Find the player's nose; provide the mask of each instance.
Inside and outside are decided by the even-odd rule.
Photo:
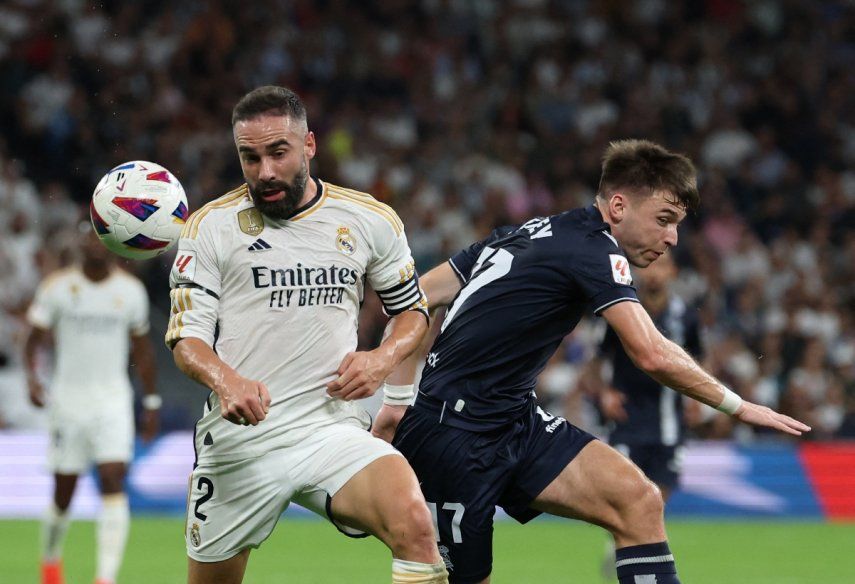
[[[276,179],[276,173],[274,167],[273,162],[271,158],[264,155],[261,159],[259,167],[259,178],[261,181],[268,182],[272,181]]]
[[[677,226],[674,224],[670,224],[666,232],[664,243],[670,247],[676,246],[678,242],[678,235]]]

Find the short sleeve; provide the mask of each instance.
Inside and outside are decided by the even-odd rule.
[[[180,339],[190,337],[199,338],[213,347],[218,318],[219,298],[222,288],[222,282],[217,253],[217,233],[209,219],[201,223],[195,237],[184,237],[179,240],[178,249],[170,274],[170,297],[171,303],[170,318],[165,341],[171,349]]]
[[[485,239],[475,243],[451,257],[448,261],[457,276],[460,280],[461,284],[465,284],[471,276],[471,272],[479,257],[484,248],[504,237],[516,230],[519,226],[504,226],[496,229]]]
[[[372,226],[373,256],[367,268],[368,281],[380,297],[385,312],[391,316],[410,310],[419,310],[427,315],[427,303],[426,298],[420,286],[413,258],[403,229],[398,222],[394,225],[386,221],[381,221]]]
[[[610,237],[602,232],[595,232],[585,238],[581,249],[575,250],[568,266],[573,279],[586,296],[594,313],[598,315],[608,307],[623,301],[639,301],[633,286],[629,263],[622,250],[615,245]]]
[[[27,312],[27,319],[30,324],[41,329],[50,329],[55,325],[56,311],[56,305],[53,282],[48,279],[38,286],[33,300]]]

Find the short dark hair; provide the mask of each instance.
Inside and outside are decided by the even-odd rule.
[[[602,170],[597,196],[607,199],[613,193],[622,189],[628,189],[635,192],[665,190],[672,192],[688,210],[694,210],[700,205],[700,198],[697,185],[697,173],[695,167],[689,158],[681,154],[672,152],[651,141],[630,139],[611,142],[602,159]]]
[[[299,96],[291,90],[285,87],[268,85],[257,88],[244,95],[234,107],[232,117],[232,127],[239,121],[251,119],[264,114],[272,114],[291,117],[296,120],[306,122],[307,116],[305,107]]]

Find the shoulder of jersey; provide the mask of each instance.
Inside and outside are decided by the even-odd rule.
[[[194,239],[198,236],[200,225],[209,217],[214,218],[235,211],[238,206],[245,202],[249,201],[249,193],[247,185],[244,184],[239,187],[209,202],[198,209],[190,215],[181,233],[181,238]]]
[[[41,286],[45,289],[49,288],[78,275],[80,272],[79,268],[75,265],[71,265],[63,268],[58,269],[48,274],[42,281]]]
[[[369,194],[342,187],[325,182],[325,195],[329,205],[339,205],[356,214],[373,218],[380,218],[393,228],[396,236],[403,232],[404,226],[397,214],[390,206],[379,201]]]
[[[118,266],[114,268],[116,277],[121,280],[128,281],[141,286],[144,286],[140,278],[131,272],[122,268]]]

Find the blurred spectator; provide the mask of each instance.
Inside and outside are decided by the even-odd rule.
[[[5,144],[0,142],[0,299],[15,310],[27,302],[40,275],[62,263],[63,228],[83,215],[92,187],[106,170],[129,159],[153,159],[181,177],[192,209],[241,182],[227,123],[234,101],[252,86],[275,83],[293,86],[320,115],[308,123],[322,138],[317,160],[318,175],[356,185],[396,207],[406,224],[412,249],[422,272],[497,226],[589,202],[599,169],[598,154],[611,138],[645,137],[686,152],[701,168],[702,209],[683,226],[675,255],[682,273],[675,288],[690,305],[700,305],[706,343],[721,345],[711,363],[744,391],[799,402],[821,418],[824,435],[849,425],[836,419],[852,402],[853,366],[837,366],[834,356],[851,344],[855,293],[855,77],[852,72],[855,7],[843,0],[739,2],[634,2],[559,1],[451,2],[445,0],[362,2],[351,0],[235,3],[151,0],[145,3],[11,0],[0,7],[0,114]],[[139,266],[161,311],[169,306],[163,282],[167,261]],[[383,319],[373,315],[364,319],[363,339],[379,336]],[[792,380],[794,372],[818,367],[828,381]],[[571,381],[558,362],[548,378]],[[828,353],[817,366],[816,342]]]

